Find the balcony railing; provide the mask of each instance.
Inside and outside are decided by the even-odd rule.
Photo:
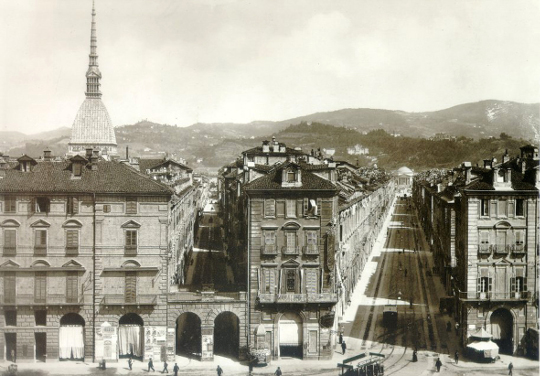
[[[299,246],[283,246],[282,249],[282,253],[286,255],[298,255],[299,253]]]
[[[125,256],[136,256],[137,254],[137,246],[125,246],[124,248],[124,252]]]
[[[258,295],[258,297],[260,302],[263,303],[333,303],[337,302],[337,293],[322,293],[308,294],[286,293],[281,294],[269,293],[262,293]]]
[[[304,255],[311,255],[315,256],[319,254],[319,250],[317,245],[313,244],[311,244],[303,247],[303,251]]]
[[[137,295],[132,299],[120,294],[112,294],[110,295],[105,295],[101,301],[101,305],[108,306],[152,306],[157,304],[157,295]]]
[[[528,299],[528,292],[523,291],[521,292],[469,292],[471,293],[463,292],[459,292],[459,298],[462,300],[509,300],[507,301]]]
[[[261,254],[264,255],[277,255],[277,246],[275,245],[263,245],[261,248]]]
[[[4,247],[3,250],[3,255],[6,256],[15,256],[16,254],[16,247]]]
[[[49,294],[43,298],[37,298],[31,294],[19,294],[14,297],[10,296],[0,295],[0,302],[4,305],[27,306],[58,306],[79,305],[83,305],[83,296],[67,296],[63,294]]]

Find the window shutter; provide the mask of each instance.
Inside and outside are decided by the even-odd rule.
[[[321,214],[322,216],[322,200],[321,198],[317,198],[317,212],[316,214],[320,216]]]
[[[516,291],[516,278],[512,277],[511,280],[511,293],[517,292]]]
[[[477,292],[482,292],[481,285],[481,278],[477,278]]]
[[[308,215],[308,211],[309,209],[308,205],[309,201],[308,198],[304,198],[303,205],[303,215],[306,216]]]
[[[492,292],[492,279],[490,276],[488,279],[488,292]]]
[[[72,200],[72,214],[78,214],[79,212],[79,200],[77,198],[73,197]]]
[[[523,282],[522,291],[526,292],[527,290],[527,278],[525,277],[523,277]]]
[[[28,210],[32,213],[35,213],[36,211],[36,199],[34,198],[32,198],[30,202],[30,210]]]

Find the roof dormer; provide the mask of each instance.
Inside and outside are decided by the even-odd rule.
[[[80,178],[82,175],[82,171],[84,166],[86,165],[87,161],[86,159],[79,155],[75,155],[74,157],[70,158],[71,164],[72,162],[71,166],[72,178]]]
[[[301,173],[301,169],[296,164],[290,164],[282,169],[282,182],[281,186],[285,188],[286,187],[302,187]]]
[[[19,158],[17,160],[19,164],[18,169],[22,172],[30,172],[34,169],[33,168],[37,163],[34,159],[25,154]]]

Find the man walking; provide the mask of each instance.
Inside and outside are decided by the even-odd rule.
[[[342,353],[344,356],[347,347],[346,344],[347,343],[343,340],[341,344],[342,349]]]
[[[132,370],[132,366],[133,362],[131,355],[129,359],[128,360],[128,364],[130,372]]]
[[[442,363],[440,359],[441,358],[438,358],[435,364],[437,371],[438,372],[440,372],[440,369],[442,365]]]
[[[513,366],[512,362],[510,362],[508,366],[509,374],[509,376],[512,376]]]
[[[147,373],[148,372],[150,372],[150,368],[153,372],[155,372],[154,365],[153,367],[153,362],[152,358],[149,358],[148,367]]]
[[[178,376],[179,368],[176,362],[173,368],[174,376]]]
[[[219,365],[218,365],[216,370],[217,372],[217,376],[221,376],[223,373],[223,371]]]
[[[166,360],[164,360],[164,367],[161,373],[168,373],[168,362],[167,364]]]
[[[274,374],[276,376],[282,376],[282,372],[280,368],[281,367],[277,367],[277,368]]]
[[[457,366],[459,358],[459,354],[457,350],[455,352],[455,363]]]

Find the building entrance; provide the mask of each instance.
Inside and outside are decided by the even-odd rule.
[[[176,354],[186,356],[190,358],[200,358],[202,355],[201,319],[195,314],[187,311],[179,316],[176,323]]]
[[[47,346],[47,334],[45,333],[35,333],[36,350],[35,357],[37,361],[45,361],[47,350],[46,352]]]
[[[501,308],[493,312],[490,318],[491,332],[493,336],[493,340],[499,347],[499,352],[503,354],[513,354],[513,317],[511,313],[506,309]]]
[[[281,357],[288,357],[303,358],[303,350],[302,321],[301,317],[295,313],[284,313],[279,321],[279,349]]]
[[[59,356],[60,360],[80,360],[84,359],[84,329],[85,321],[81,316],[75,313],[69,313],[60,318],[59,339]]]
[[[141,317],[134,313],[128,313],[120,318],[119,322],[118,339],[119,358],[127,358],[132,357],[136,359],[142,360],[144,356],[144,323]]]
[[[239,319],[233,312],[223,312],[217,316],[215,320],[214,337],[214,353],[220,355],[236,358],[238,357],[239,341]]]

